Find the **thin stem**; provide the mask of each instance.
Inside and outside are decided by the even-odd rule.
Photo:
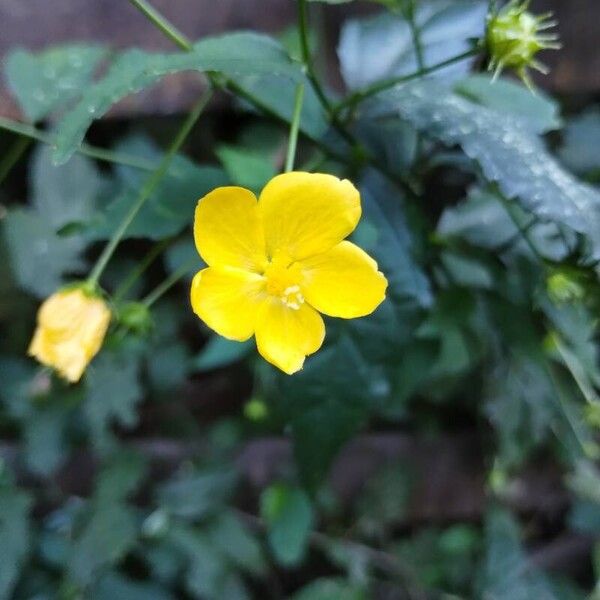
[[[546,265],[546,260],[537,248],[529,235],[529,230],[523,227],[518,218],[514,212],[511,202],[505,198],[501,192],[497,189],[497,195],[504,208],[518,230],[521,236],[528,246],[535,257],[541,264],[544,268]]]
[[[333,107],[325,94],[316,75],[310,53],[308,27],[307,4],[306,0],[298,0],[298,13],[299,29],[302,61],[306,69],[307,76],[320,102],[328,115],[333,115]]]
[[[198,258],[188,260],[185,264],[175,271],[146,296],[141,302],[148,308],[156,302],[160,298],[191,270],[189,269],[200,262]]]
[[[155,171],[151,174],[142,187],[135,202],[105,247],[92,271],[88,280],[94,286],[98,281],[107,264],[126,231],[144,204],[150,196],[166,173],[173,158],[190,132],[212,95],[212,90],[207,90],[200,99],[186,119],[172,144]]]
[[[113,301],[117,303],[124,299],[131,288],[137,280],[156,259],[162,252],[166,248],[172,243],[173,238],[168,238],[154,245],[118,287],[113,295]]]
[[[144,0],[129,0],[134,5],[154,24],[168,37],[183,50],[189,51],[193,49],[193,45],[191,41],[171,23],[160,14],[154,7]]]
[[[417,62],[418,69],[421,74],[425,69],[424,55],[420,38],[420,34],[415,19],[415,1],[411,0],[407,15],[406,16],[411,34]]]
[[[289,138],[286,161],[285,164],[285,172],[289,172],[293,170],[296,152],[299,128],[301,117],[302,108],[304,93],[304,84],[300,81],[296,89],[294,109],[290,129]]]
[[[16,140],[15,140],[0,162],[0,185],[18,162],[28,148],[31,142],[29,138],[21,136]]]
[[[339,103],[335,109],[336,113],[345,108],[351,108],[368,98],[402,83],[405,83],[436,71],[476,55],[479,53],[479,49],[474,48],[465,52],[435,64],[429,67],[424,68],[407,75],[399,76],[383,80],[355,92]]]
[[[153,171],[156,167],[156,163],[137,157],[122,153],[119,153],[86,144],[82,144],[76,152],[98,160],[133,167],[142,170]],[[3,118],[0,117],[0,128],[37,141],[53,146],[55,142],[52,136],[37,128],[31,125]]]

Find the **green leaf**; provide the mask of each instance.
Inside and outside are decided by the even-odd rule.
[[[224,512],[216,517],[214,521],[208,526],[208,535],[212,538],[214,547],[238,568],[255,576],[264,575],[267,569],[267,565],[260,545],[255,536],[234,513]]]
[[[534,133],[542,134],[557,129],[561,126],[558,104],[538,89],[534,95],[530,89],[520,83],[504,78],[500,78],[494,81],[487,75],[477,74],[460,81],[454,88],[456,92],[471,101],[516,118],[522,126],[529,129]]]
[[[97,600],[173,600],[176,598],[170,592],[158,584],[135,581],[117,572],[111,572],[101,577],[97,583],[90,589],[90,596]]]
[[[432,300],[429,282],[424,272],[415,260],[414,241],[414,234],[409,227],[404,210],[405,200],[401,192],[375,171],[369,170],[360,184],[363,213],[361,227],[371,226],[372,238],[361,246],[377,259],[380,269],[385,273],[389,283],[388,293],[399,299],[409,301],[422,307],[430,306]]]
[[[261,515],[267,526],[267,534],[270,547],[277,561],[284,566],[292,566],[301,562],[305,554],[313,521],[312,507],[308,496],[300,489],[279,483],[271,485],[262,492],[260,502]]]
[[[241,76],[236,79],[237,84],[261,103],[267,110],[286,122],[291,122],[297,83],[289,78],[269,74],[267,75],[255,75]],[[305,88],[304,99],[301,113],[300,130],[311,139],[318,141],[326,139],[326,135],[331,134],[328,120],[318,99],[312,88],[307,84]],[[253,110],[255,106],[246,104]]]
[[[30,531],[28,516],[32,501],[28,495],[9,486],[1,486],[0,491],[0,546],[1,550],[0,555],[0,598],[11,598],[13,589],[29,550],[30,538]]]
[[[227,178],[221,169],[209,166],[199,166],[183,156],[176,156],[168,172],[139,212],[125,234],[125,238],[146,238],[158,240],[173,236],[192,224],[194,212],[198,199],[213,189],[227,183]],[[90,224],[88,232],[91,238],[99,240],[109,239],[114,232],[115,224],[121,222],[137,198],[141,182],[137,177],[131,185],[127,185],[105,209],[98,213]]]
[[[19,49],[12,52],[6,57],[5,70],[8,87],[17,99],[27,119],[34,122],[44,118],[82,93],[88,85],[100,61],[108,53],[103,47],[75,44],[69,44],[48,49],[38,54]]]
[[[233,600],[250,600],[242,581],[232,569],[228,559],[216,551],[212,539],[202,531],[196,528],[186,527],[180,525],[170,529],[167,539],[170,545],[187,557],[188,564],[185,576],[185,587],[193,597],[201,597],[210,600],[220,600],[225,598]]]
[[[232,493],[236,482],[235,474],[223,468],[218,471],[202,471],[174,478],[160,486],[157,491],[157,503],[169,513],[184,518],[199,518],[214,511],[223,505]]]
[[[89,159],[80,155],[73,156],[67,164],[59,167],[53,165],[51,161],[52,150],[49,146],[39,145],[33,154],[30,175],[30,179],[32,187],[31,200],[39,215],[56,230],[68,224],[84,222],[91,217],[95,209],[95,203],[102,186],[102,180],[94,163]]]
[[[112,105],[126,96],[155,84],[166,75],[186,70],[217,71],[227,75],[278,74],[298,80],[303,76],[299,65],[293,62],[277,43],[269,37],[248,32],[237,32],[204,39],[195,44],[193,51],[166,54],[150,53],[136,49],[126,51],[119,55],[103,79],[88,89],[79,103],[64,119],[57,128],[55,161],[59,163],[66,161],[79,146],[93,120],[102,117]]]
[[[91,506],[91,511],[80,533],[75,539],[72,546],[68,564],[69,575],[82,586],[90,584],[101,569],[118,562],[134,544],[137,534],[136,516],[132,510],[120,504],[111,502],[96,502]]]
[[[292,596],[293,600],[367,600],[368,596],[364,588],[339,578],[320,578],[308,584]]]
[[[49,222],[37,213],[26,209],[17,209],[10,212],[3,221],[12,271],[18,286],[38,297],[48,296],[64,283],[63,275],[81,272],[85,264],[79,257],[82,246],[81,240],[77,238],[58,236]]]
[[[303,483],[311,490],[316,490],[328,472],[332,460],[340,449],[360,428],[366,421],[370,406],[381,394],[380,377],[377,369],[370,366],[353,340],[347,335],[342,335],[336,342],[321,350],[313,357],[308,358],[303,369],[292,378],[283,380],[278,374],[276,380],[279,386],[273,392],[280,400],[278,407],[285,422],[290,424],[294,443],[294,451]]]
[[[230,145],[220,145],[216,151],[217,155],[229,177],[234,184],[259,192],[264,186],[276,173],[275,167],[272,160],[267,156],[258,153],[254,150]]]
[[[473,103],[432,82],[424,82],[395,88],[379,95],[370,105],[369,114],[373,117],[388,117],[394,114],[405,119],[429,136],[451,146],[459,144],[467,156],[476,161],[489,181],[497,182],[503,194],[508,198],[515,198],[523,208],[541,220],[560,223],[587,237],[591,258],[600,258],[600,193],[570,176],[546,150],[540,140],[512,117]]]
[[[495,600],[529,600],[533,598],[540,600],[555,600],[547,579],[527,564],[527,559],[521,545],[518,525],[510,513],[502,509],[495,508],[488,513],[485,520],[485,540],[486,548],[485,557],[482,567],[480,587],[477,597],[488,598]]]
[[[137,490],[147,471],[147,462],[141,455],[130,451],[121,451],[114,455],[103,469],[97,478],[94,496],[97,502],[105,504],[123,501]]]
[[[66,446],[65,433],[72,410],[67,406],[51,403],[37,408],[23,421],[25,450],[28,468],[34,473],[47,476],[55,471],[65,458]]]
[[[594,178],[597,182],[600,166],[600,157],[598,153],[598,148],[600,144],[600,108],[596,106],[585,111],[568,121],[563,134],[563,142],[559,150],[559,155],[562,161],[572,170],[580,175],[596,174]]]
[[[106,450],[112,445],[112,438],[109,427],[115,421],[126,427],[133,427],[137,422],[137,404],[141,400],[142,392],[139,382],[139,361],[134,357],[105,350],[88,368],[85,383],[85,397],[83,405],[83,412],[91,431],[91,435],[95,443],[100,450]]]
[[[202,372],[224,367],[241,360],[248,355],[253,347],[253,341],[241,342],[232,341],[214,334],[193,361],[193,365],[196,370]]]
[[[347,20],[342,29],[338,51],[342,72],[346,85],[351,89],[362,88],[383,79],[411,74],[420,70],[410,25],[398,12],[393,15],[385,12],[376,16]],[[485,26],[486,2],[462,0],[422,0],[416,3],[414,18],[420,42],[424,66],[432,66],[465,52],[471,47],[470,38],[478,38],[482,36]],[[435,76],[447,79],[459,76],[467,72],[474,59],[470,59],[436,71]]]

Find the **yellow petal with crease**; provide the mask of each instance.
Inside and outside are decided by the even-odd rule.
[[[266,240],[267,256],[274,257],[281,255],[297,260],[327,251],[354,230],[361,215],[360,196],[358,191],[351,182],[327,174],[292,172],[277,176],[269,182],[260,195],[259,206],[262,217]]]
[[[303,279],[301,287],[305,300],[320,312],[330,316],[345,318],[361,317],[372,313],[384,299],[387,282],[386,278],[377,268],[377,264],[370,256],[357,246],[347,241],[343,241],[328,251],[305,260],[300,263]]]
[[[256,274],[230,267],[210,267],[197,273],[192,281],[191,292],[191,303],[194,311],[208,326],[219,334],[229,339],[240,341],[248,340],[254,334],[256,315],[257,311],[264,297],[264,278]]]
[[[194,237],[198,252],[209,266],[230,266],[258,272],[265,264],[265,247],[264,236],[256,198],[252,192],[244,188],[231,186],[217,188],[202,198],[196,207],[194,225]]]
[[[321,347],[325,334],[325,328],[321,316],[312,308],[306,304],[302,304],[298,310],[286,307],[279,299],[270,299],[262,305],[257,317],[256,326],[256,340],[259,353],[268,361],[288,374],[293,374],[302,368],[306,356],[315,352]]]

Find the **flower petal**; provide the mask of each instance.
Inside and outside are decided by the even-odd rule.
[[[344,240],[328,251],[309,258],[299,263],[303,275],[302,292],[307,302],[322,313],[331,316],[345,318],[353,318],[368,315],[384,300],[387,281],[384,275],[377,270],[377,264],[370,256],[357,246]]]
[[[194,223],[194,236],[197,249],[200,255],[209,266],[230,266],[258,272],[263,267],[265,260],[265,244],[261,220],[255,195],[245,188],[231,186],[217,188],[202,198],[197,204]]]
[[[194,312],[212,329],[226,338],[239,341],[248,340],[254,333],[256,313],[264,296],[264,278],[256,274],[231,267],[210,267],[197,273],[192,281],[191,292],[191,302]]]
[[[277,176],[268,183],[260,195],[259,206],[263,222],[268,256],[273,257],[280,253],[289,258],[296,260],[324,252],[339,242],[355,229],[361,214],[359,191],[347,180],[341,180],[333,175],[298,172],[292,172]]]
[[[279,368],[287,374],[293,374],[302,368],[306,356],[315,352],[321,347],[325,334],[325,327],[321,316],[311,307],[303,303],[298,310],[287,307],[278,299],[272,298],[263,303],[257,316],[256,325],[256,339],[258,351],[266,360]]]

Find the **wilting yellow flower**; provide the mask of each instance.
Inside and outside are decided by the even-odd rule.
[[[100,349],[111,319],[111,313],[105,302],[99,297],[78,286],[57,292],[44,301],[38,312],[38,324],[28,351],[33,356],[41,363],[54,368],[63,377],[71,382],[78,382],[87,366]]]
[[[191,301],[194,311],[209,327],[228,339],[243,341],[255,335],[258,350],[265,359],[290,375],[301,369],[306,356],[318,350],[324,341],[325,329],[321,313],[333,317],[354,318],[370,314],[384,300],[387,282],[374,260],[356,245],[344,240],[355,228],[361,215],[360,196],[353,184],[330,175],[293,172],[276,176],[264,188],[258,201],[252,191],[239,187],[219,187],[199,201],[195,214],[194,233],[197,250],[209,267],[196,274],[191,286]]]

